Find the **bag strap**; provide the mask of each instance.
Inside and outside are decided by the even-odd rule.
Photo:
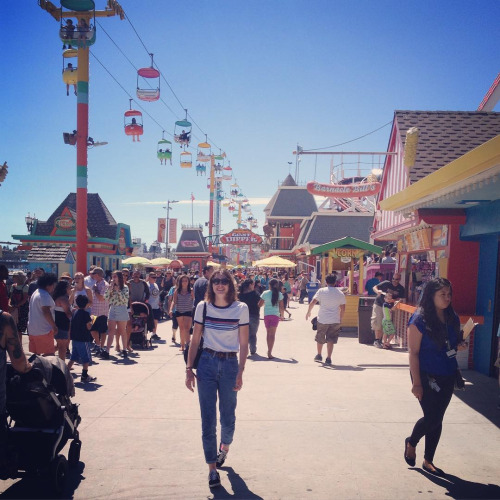
[[[203,329],[205,326],[205,324],[207,312],[207,304],[205,300],[204,304],[203,313]]]

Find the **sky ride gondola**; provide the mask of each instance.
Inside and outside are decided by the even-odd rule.
[[[162,135],[162,140],[158,141],[157,150],[157,157],[160,161],[162,165],[165,159],[165,165],[168,159],[172,166],[172,145],[171,141],[164,139],[164,132]]]
[[[192,155],[191,153],[187,151],[183,151],[180,155],[180,164],[181,168],[191,168],[192,166]]]
[[[187,119],[187,109],[185,109],[186,114],[186,118],[184,120],[180,120],[175,122],[174,135],[174,141],[182,146],[189,146],[191,138],[192,124]]]
[[[77,47],[87,47],[94,44],[96,39],[95,20],[95,4],[93,0],[61,0],[61,7],[74,12],[82,13],[80,18],[77,14],[78,21],[76,25],[72,19],[61,16],[61,22],[59,34],[60,38],[64,45],[62,49],[65,49],[67,44],[68,48]],[[94,17],[94,23],[88,24],[89,19]]]
[[[198,144],[197,157],[197,161],[200,162],[209,162],[211,159],[212,152],[211,151],[211,145],[206,141]]]
[[[72,85],[74,86],[74,92],[76,96],[77,90],[78,74],[77,67],[70,62],[66,63],[66,59],[75,58],[77,57],[77,49],[65,49],[63,52],[63,62],[62,77],[63,81],[66,85],[67,95],[69,95],[69,86]]]
[[[133,137],[133,142],[140,141],[139,135],[143,135],[143,125],[142,114],[140,111],[132,109],[131,106],[132,99],[129,99],[130,103],[130,109],[124,113],[124,123],[125,135]]]
[[[230,165],[226,166],[228,167],[223,167],[223,180],[227,180],[228,181],[232,180],[232,169]]]
[[[149,102],[153,102],[159,100],[160,96],[160,72],[153,67],[153,55],[151,52],[151,67],[140,68],[137,72],[137,85],[136,94],[139,99]],[[139,88],[139,76],[147,80],[154,80],[152,87],[156,84],[157,88]]]

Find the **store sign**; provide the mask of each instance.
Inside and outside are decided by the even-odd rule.
[[[307,183],[307,191],[314,195],[333,197],[359,197],[372,196],[378,193],[381,188],[381,183],[377,182],[345,184],[325,184],[312,181]]]
[[[55,219],[55,225],[56,229],[63,231],[74,231],[76,227],[76,222],[72,217],[66,216],[60,216]]]
[[[240,245],[247,245],[258,244],[262,243],[262,238],[258,235],[249,230],[245,229],[236,229],[226,234],[221,237],[221,242],[225,244]]]
[[[333,249],[332,253],[333,257],[340,258],[357,258],[361,257],[364,253],[364,250],[360,249],[350,248],[335,248],[337,249]]]
[[[200,245],[200,243],[196,240],[181,240],[180,242],[180,246],[187,248],[192,248],[199,247]]]

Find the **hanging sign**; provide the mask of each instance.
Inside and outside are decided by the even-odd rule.
[[[167,218],[158,218],[157,238],[158,243],[159,242],[164,242],[165,240],[166,219]]]
[[[351,248],[336,248],[331,251],[333,252],[332,253],[333,257],[342,258],[358,258],[364,255],[365,250],[361,249]]]
[[[236,229],[226,234],[221,237],[221,242],[225,244],[240,245],[245,245],[258,244],[262,243],[262,238],[258,235],[247,229]]]
[[[378,193],[381,188],[381,183],[377,182],[344,184],[327,184],[319,183],[315,181],[307,182],[307,191],[314,195],[330,197],[342,197],[346,198],[351,197],[359,197],[372,196]]]

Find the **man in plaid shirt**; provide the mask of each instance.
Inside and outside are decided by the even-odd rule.
[[[109,304],[104,295],[109,285],[104,278],[104,273],[103,269],[99,267],[95,267],[91,272],[91,276],[95,283],[92,288],[93,296],[93,301],[91,309],[91,315],[95,317],[91,328],[91,332],[96,344],[96,354],[100,354],[103,359],[109,359],[109,353],[105,347],[105,343],[108,329],[107,320],[108,320]]]

